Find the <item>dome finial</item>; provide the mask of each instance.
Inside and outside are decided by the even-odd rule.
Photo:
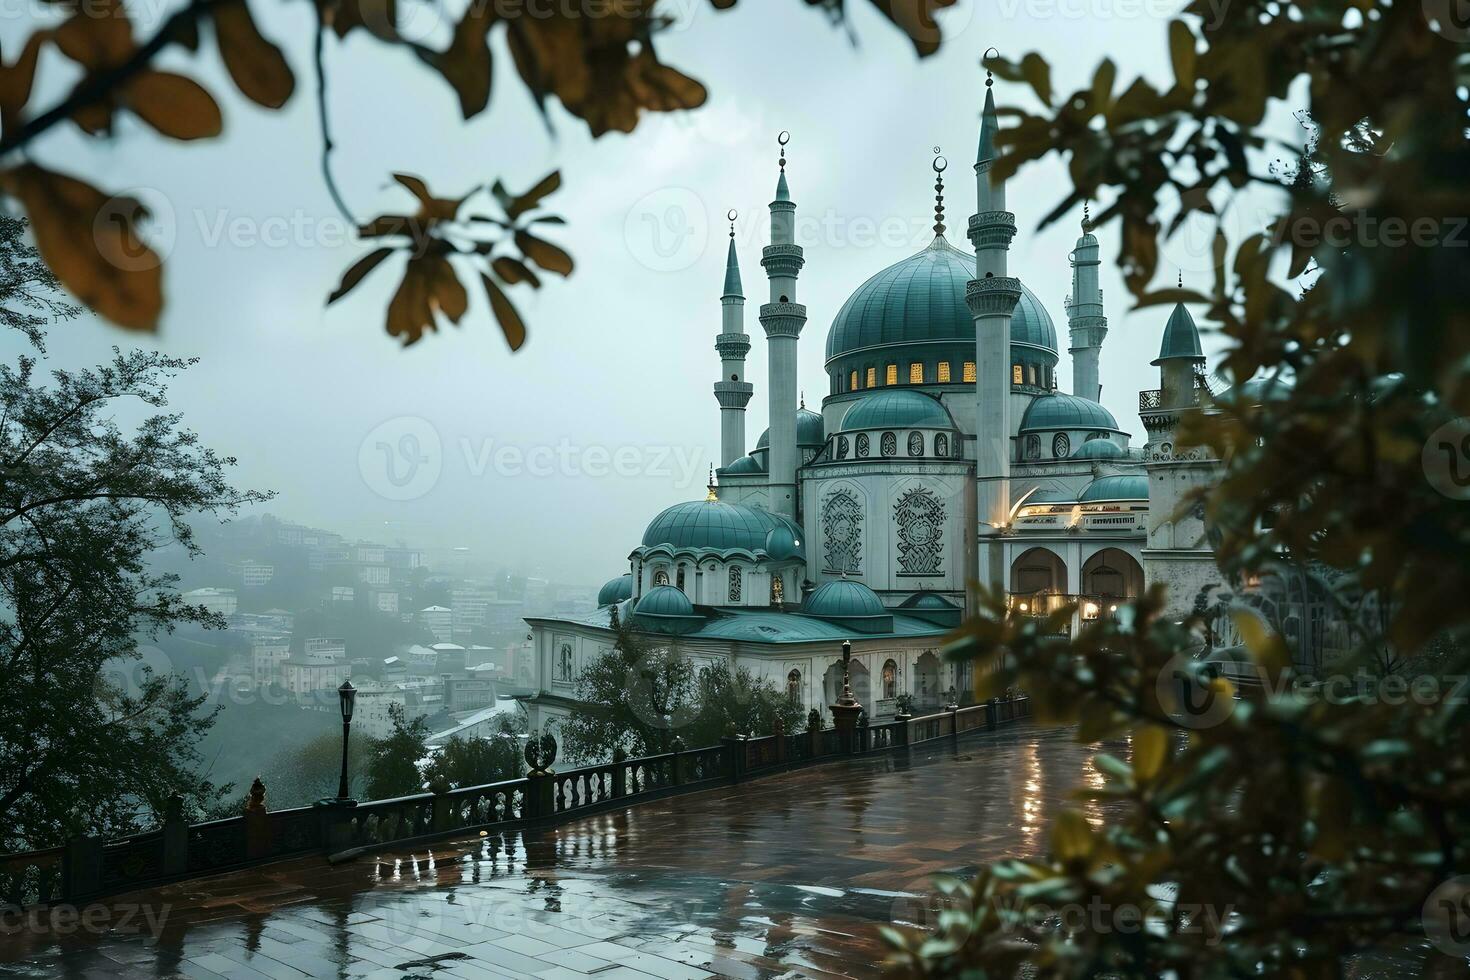
[[[992,46],[986,49],[982,56],[981,62],[982,66],[988,60],[992,57],[992,52],[994,52],[994,57],[999,58],[1000,56],[998,49]],[[986,74],[985,87],[988,89],[993,86],[993,79],[992,72],[986,67]]]
[[[806,406],[805,405],[804,388],[800,392],[800,396],[799,405],[800,409],[804,410]]]
[[[947,159],[940,154],[940,146],[934,146],[932,151],[936,154],[931,165],[936,175],[935,189],[936,193],[935,218],[934,231],[937,237],[942,237],[946,227],[943,221],[944,214],[943,191],[943,173],[947,168]]]
[[[1177,270],[1177,286],[1182,289],[1182,269]]]
[[[735,234],[735,223],[738,217],[738,211],[732,207],[727,213],[727,217],[730,226],[729,237],[734,240]]]
[[[785,149],[791,138],[789,131],[782,130],[778,137],[778,143],[780,147],[779,166],[783,174],[786,162]]]
[[[709,481],[707,487],[707,493],[706,502],[718,502],[717,487],[715,480],[713,465],[711,463],[709,471]]]
[[[1084,212],[1081,227],[1085,234],[1092,230],[1092,222],[1090,216],[1090,201],[1084,201]]]

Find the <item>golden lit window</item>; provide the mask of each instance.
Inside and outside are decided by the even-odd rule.
[[[1022,365],[1014,363],[1012,373],[1012,384],[1019,384],[1023,383],[1023,370]]]
[[[885,385],[895,385],[898,383],[897,368],[897,364],[890,364],[886,366],[885,377]]]
[[[850,390],[857,390],[859,385],[859,377],[858,372],[855,370],[851,372],[850,383]]]
[[[870,388],[876,385],[876,369],[872,367],[866,368],[866,381],[865,386]]]
[[[976,381],[976,363],[967,361],[963,365],[963,373],[962,380],[966,383],[972,383]]]
[[[909,370],[909,383],[914,384],[922,384],[924,379],[923,376],[923,365],[920,363],[911,363]]]
[[[942,361],[938,363],[937,376],[937,382],[942,384],[951,382],[950,362]]]

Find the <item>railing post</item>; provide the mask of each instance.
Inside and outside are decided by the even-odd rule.
[[[619,798],[625,796],[627,791],[627,773],[624,764],[627,759],[627,754],[623,747],[619,746],[614,749],[612,757],[613,766],[612,773],[612,797]]]
[[[813,708],[808,712],[807,725],[808,752],[807,756],[808,760],[815,759],[818,755],[820,744],[820,733],[823,721],[821,713],[818,709]]]
[[[251,785],[244,811],[244,821],[247,857],[251,860],[258,860],[268,855],[272,849],[270,825],[265,801],[266,787],[258,775]]]
[[[993,697],[986,702],[985,709],[985,716],[986,726],[988,731],[993,731],[997,728],[998,699]]]
[[[93,836],[84,836],[68,840],[63,858],[63,898],[73,903],[101,892],[103,853],[103,839]]]
[[[784,721],[779,717],[775,719],[773,728],[775,741],[775,753],[777,764],[784,764],[786,760],[786,738],[784,725]]]
[[[313,805],[318,810],[320,823],[320,838],[325,852],[331,854],[344,850],[351,845],[351,814],[357,803],[352,800],[323,799]]]
[[[897,723],[896,730],[896,741],[906,749],[909,745],[910,716],[906,711],[901,711],[894,717]]]
[[[951,730],[952,742],[957,742],[959,736],[958,717],[959,708],[958,704],[952,702],[947,708],[950,715]]]
[[[524,753],[529,767],[525,797],[526,816],[532,820],[547,819],[555,815],[555,777],[550,767],[557,755],[557,743],[549,732],[544,731],[537,735],[532,735],[527,741]]]
[[[168,876],[184,874],[188,868],[189,826],[183,815],[183,800],[180,794],[173,794],[167,799],[165,807],[165,817],[161,832],[163,873]]]
[[[684,782],[684,773],[683,768],[685,745],[681,737],[675,736],[671,743],[672,759],[671,767],[673,785],[678,786]]]
[[[739,736],[731,735],[722,736],[721,741],[728,759],[732,782],[737,783],[742,781],[745,769],[745,746],[743,741]]]
[[[450,829],[450,801],[447,794],[450,788],[448,782],[437,781],[430,784],[430,791],[434,793],[431,812],[431,828],[437,833],[446,831]]]

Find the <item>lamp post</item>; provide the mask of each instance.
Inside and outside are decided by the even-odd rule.
[[[842,645],[841,661],[843,669],[843,686],[842,693],[835,704],[828,706],[834,718],[834,726],[838,731],[840,744],[843,752],[852,752],[854,748],[858,717],[863,712],[863,707],[852,694],[850,679],[851,645],[849,641],[844,641]]]
[[[342,801],[349,799],[348,758],[348,742],[351,722],[354,710],[356,690],[349,680],[345,680],[338,690],[343,727],[342,746],[342,757],[337,800]]]

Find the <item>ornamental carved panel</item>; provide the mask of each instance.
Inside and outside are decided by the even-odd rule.
[[[941,575],[945,511],[943,502],[930,490],[923,488],[912,488],[901,495],[894,506],[894,518],[897,532],[899,575]]]
[[[923,455],[923,437],[921,433],[917,432],[911,432],[908,437],[907,444],[908,455],[912,457],[918,457]]]
[[[825,570],[835,573],[861,574],[863,512],[859,502],[849,491],[839,490],[831,493],[824,498],[821,519],[824,542],[824,554]]]

